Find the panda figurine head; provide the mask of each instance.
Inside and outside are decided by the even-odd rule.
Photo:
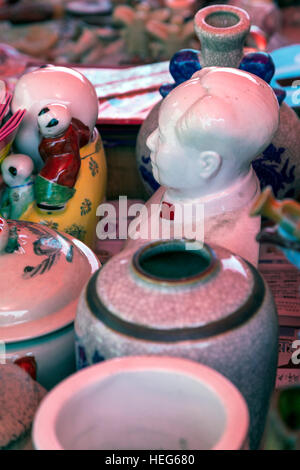
[[[14,154],[5,158],[1,166],[1,169],[4,182],[10,187],[14,187],[19,186],[25,183],[27,179],[31,176],[34,168],[34,164],[32,160],[29,156],[21,154]]]
[[[72,117],[68,108],[68,107],[62,104],[50,104],[41,109],[38,115],[37,119],[39,130],[42,136],[46,138],[52,138],[58,136],[63,135],[68,128],[71,122]]]

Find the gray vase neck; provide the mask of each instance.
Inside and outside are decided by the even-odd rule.
[[[201,43],[201,66],[206,67],[213,66],[238,67],[243,55],[243,49],[245,40],[250,30],[250,18],[247,12],[237,7],[226,5],[214,5],[199,10],[195,17],[195,31]]]

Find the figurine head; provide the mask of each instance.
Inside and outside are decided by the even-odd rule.
[[[174,89],[162,102],[159,115],[159,127],[148,137],[147,144],[150,150],[154,177],[160,184],[176,190],[192,192],[209,193],[232,184],[235,180],[249,171],[251,161],[268,145],[277,129],[279,120],[279,107],[275,94],[269,85],[258,77],[240,70],[228,68],[207,67],[195,73],[192,78]]]
[[[39,113],[37,118],[39,130],[42,136],[48,138],[59,136],[63,134],[68,128],[70,124],[72,118],[69,110],[66,105],[60,104],[50,104],[45,107],[41,109]]]
[[[23,184],[32,173],[34,168],[34,165],[32,160],[29,156],[21,154],[14,154],[5,158],[1,166],[1,169],[4,182],[10,187],[18,186]]]

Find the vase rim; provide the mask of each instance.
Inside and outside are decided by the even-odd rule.
[[[230,5],[212,5],[201,9],[196,13],[194,21],[197,32],[201,31],[200,32],[213,35],[232,36],[241,34],[250,29],[250,17],[248,13],[241,8]],[[236,22],[233,21],[233,24],[229,24],[228,26],[216,26],[208,22],[208,17],[219,16],[223,15],[223,16],[227,15],[229,19],[229,17],[236,18]]]

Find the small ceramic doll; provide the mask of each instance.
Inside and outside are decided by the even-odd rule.
[[[256,265],[258,258],[258,245],[255,238],[260,226],[260,218],[253,219],[249,218],[249,207],[259,191],[258,180],[251,166],[252,159],[268,145],[277,128],[279,119],[279,108],[276,96],[270,86],[257,76],[230,68],[207,67],[194,74],[191,79],[175,88],[163,101],[160,108],[158,128],[148,137],[147,144],[150,150],[154,178],[162,185],[146,205],[148,210],[142,215],[140,224],[136,231],[132,230],[129,237],[147,239],[168,238],[167,229],[171,232],[171,238],[185,237],[222,245]]]
[[[4,191],[1,200],[0,212],[3,217],[10,219],[18,219],[27,209],[34,200],[34,180],[32,176],[33,169],[34,167],[32,159],[26,155],[19,154],[15,154],[7,157],[2,163],[1,168],[3,179],[7,186]]]
[[[76,182],[81,165],[80,152],[80,148],[88,143],[90,135],[89,128],[83,124],[80,120],[72,119],[71,115],[67,107],[61,104],[51,104],[39,111],[38,120],[38,124],[40,132],[43,138],[39,146],[39,151],[45,163],[36,180],[35,187],[37,203],[39,207],[63,208],[68,200],[74,195],[75,191],[74,187]]]

